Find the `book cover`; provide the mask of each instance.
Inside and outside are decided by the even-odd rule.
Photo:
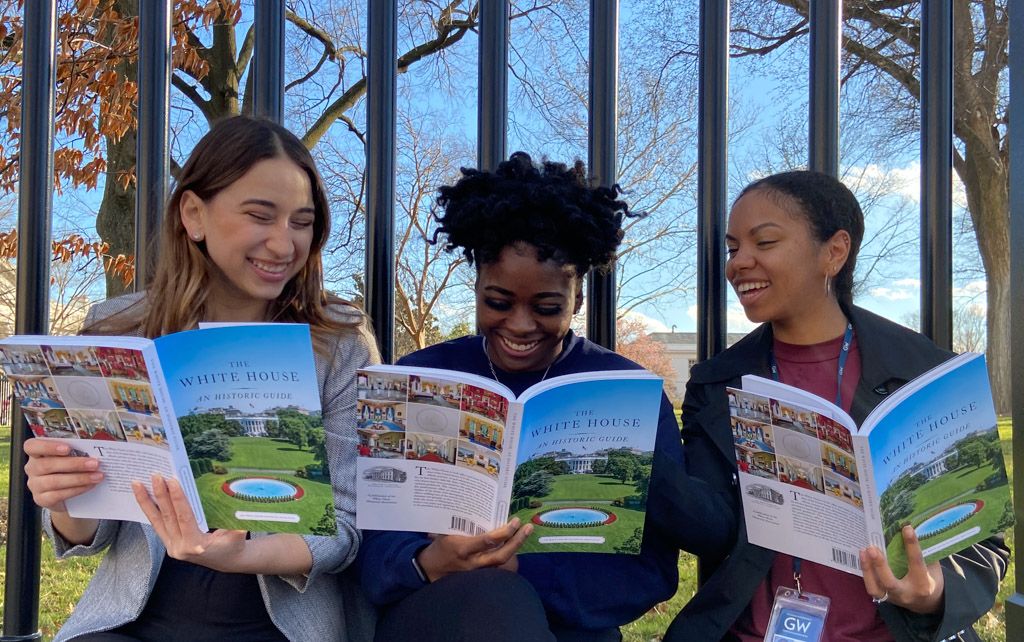
[[[905,575],[907,563],[900,530],[907,523],[915,527],[927,562],[935,561],[1003,530],[1013,523],[1013,513],[984,356],[966,353],[950,360],[901,387],[868,415],[860,432],[850,417],[835,405],[785,384],[753,376],[743,377],[743,389],[728,389],[730,413],[748,536],[752,543],[860,575],[858,551],[872,543],[884,551],[896,576]]]
[[[535,531],[520,552],[557,551],[638,553],[642,537],[645,507],[661,400],[661,380],[645,371],[608,371],[555,377],[527,390],[518,400],[496,381],[461,372],[394,366],[380,366],[359,372],[359,466],[357,519],[361,528],[405,530],[476,535],[501,525],[513,516],[534,524]]]
[[[207,329],[171,334],[153,341],[136,337],[11,337],[0,344],[0,365],[8,374],[34,436],[72,440],[74,454],[98,457],[105,478],[96,488],[69,501],[72,516],[147,522],[131,492],[131,481],[140,481],[148,487],[152,473],[179,480],[202,527],[326,534],[335,532],[334,511],[315,369],[307,325],[272,324],[260,326]]]

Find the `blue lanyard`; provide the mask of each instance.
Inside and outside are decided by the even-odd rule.
[[[852,323],[848,322],[843,339],[838,361],[837,384],[837,391],[835,401],[835,405],[841,407],[841,401],[842,381],[846,363],[849,353],[853,335],[853,330]],[[793,574],[798,594],[802,594],[802,588],[800,583],[802,559],[794,557],[792,562]],[[776,381],[780,381],[779,370],[773,351],[769,351],[769,356],[772,378]]]
[[[848,322],[845,332],[838,360],[837,385],[837,392],[834,404],[841,407],[841,399],[842,383],[846,362],[848,357],[853,336],[853,330],[852,323]],[[772,378],[776,381],[780,381],[779,370],[773,351],[769,351],[769,356]]]

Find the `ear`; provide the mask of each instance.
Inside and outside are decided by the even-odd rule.
[[[203,220],[203,216],[206,208],[205,204],[201,198],[189,189],[183,192],[179,201],[179,215],[183,226],[188,236],[194,240],[201,240],[205,234]]]
[[[838,230],[832,237],[825,241],[822,248],[823,258],[826,264],[825,269],[828,276],[833,277],[840,271],[845,264],[849,256],[851,245],[851,239],[848,231],[844,230]]]
[[[573,311],[574,315],[579,313],[582,308],[584,302],[583,285],[583,280],[581,277],[578,281],[577,287],[575,293],[575,299]]]

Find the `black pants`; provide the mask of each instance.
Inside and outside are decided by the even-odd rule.
[[[485,640],[491,642],[619,642],[622,638],[617,628],[593,631],[565,629],[549,624],[542,603],[532,585],[518,574],[499,569],[487,568],[453,574],[427,585],[385,610],[377,626],[376,642],[473,642]]]
[[[110,631],[94,633],[75,637],[73,642],[113,642],[183,640],[203,642],[287,642],[285,637],[273,624],[266,610],[257,580],[256,575],[223,573],[165,556],[152,593],[138,619]]]

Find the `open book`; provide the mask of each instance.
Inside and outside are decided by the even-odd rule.
[[[499,526],[515,515],[535,529],[520,552],[559,551],[639,554],[662,392],[662,380],[645,370],[622,370],[581,373],[551,378],[529,388],[517,399],[507,388],[493,380],[462,372],[402,366],[375,366],[358,372],[358,431],[360,436],[357,487],[357,526],[368,529],[403,530],[448,534],[478,534]]]
[[[900,528],[909,522],[915,528],[927,562],[938,560],[1005,529],[1014,519],[984,356],[967,352],[933,368],[892,393],[868,415],[859,431],[851,418],[834,404],[800,389],[757,376],[743,376],[742,389],[728,388],[731,421],[749,542],[861,576],[858,551],[872,543],[884,551],[896,576],[905,575],[906,559]]]
[[[137,479],[149,487],[152,473],[176,479],[185,491],[200,527],[300,533],[334,534],[336,528],[317,381],[308,326],[285,323],[203,329],[176,333],[153,340],[136,337],[90,336],[13,336],[0,341],[0,366],[12,381],[17,398],[34,436],[68,440],[75,454],[99,458],[104,478],[95,488],[66,502],[71,516],[148,522],[131,493],[130,482]]]

